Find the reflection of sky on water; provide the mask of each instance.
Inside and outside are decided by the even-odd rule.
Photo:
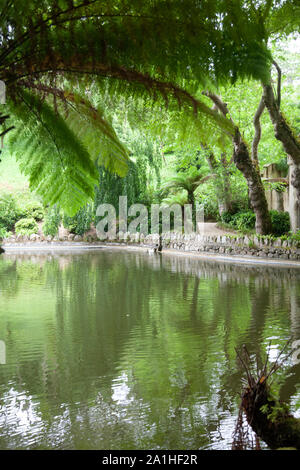
[[[130,388],[128,385],[128,378],[125,372],[122,375],[116,379],[113,380],[112,387],[112,400],[119,404],[125,405],[129,403],[134,400],[134,397],[129,397],[130,392]]]

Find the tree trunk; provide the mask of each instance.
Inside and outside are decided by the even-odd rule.
[[[231,185],[229,173],[228,168],[228,162],[226,158],[226,154],[222,152],[221,157],[222,172],[223,194],[223,205],[221,205],[221,213],[220,210],[220,204],[219,207],[219,211],[220,215],[224,212],[231,212],[232,210],[232,198]]]
[[[196,207],[195,200],[194,191],[190,190],[188,190],[188,204],[190,204],[192,209],[192,218],[193,228],[195,231],[196,217]]]
[[[300,196],[299,198],[300,190],[300,165],[295,164],[290,157],[289,160],[289,211],[290,217],[291,229],[294,233],[300,229]]]
[[[235,126],[235,133],[232,138],[234,148],[233,159],[236,166],[242,173],[246,180],[248,185],[250,204],[256,216],[256,231],[258,234],[265,235],[271,232],[272,226],[269,210],[264,188],[262,183],[259,171],[256,164],[252,160],[249,150],[246,144],[243,140],[238,127]],[[226,117],[229,112],[226,103],[223,102],[220,97],[212,93],[208,92],[206,94],[215,104],[221,113]],[[235,125],[232,118],[230,118],[231,122]]]
[[[276,399],[268,383],[274,373],[279,369],[283,362],[282,354],[285,348],[279,353],[275,362],[269,363],[269,353],[263,363],[257,359],[254,361],[244,344],[242,351],[237,353],[240,362],[246,372],[247,380],[247,385],[243,388],[240,411],[244,411],[248,423],[259,438],[261,438],[271,449],[288,448],[288,447],[300,450],[300,419],[296,418],[290,413],[289,408],[286,402]],[[233,444],[234,448],[239,443],[242,427],[242,420],[238,420],[235,432],[235,436]]]
[[[213,152],[208,150],[207,146],[202,145],[202,149],[206,151],[206,156],[209,167],[212,173],[216,173],[216,189],[218,204],[219,215],[221,216],[224,212],[230,212],[232,209],[232,197],[231,190],[230,179],[227,168],[228,164],[226,160],[226,154],[222,153],[220,163],[216,158]],[[221,174],[217,173],[219,168],[221,170]]]
[[[290,191],[294,198],[294,202],[291,202],[290,206],[290,210],[292,230],[295,231],[299,229],[300,193],[300,142],[287,122],[280,111],[279,105],[275,98],[271,84],[263,84],[263,99],[270,116],[274,128],[276,140],[282,141],[281,142],[285,151],[291,160],[290,165],[290,185],[291,183]]]
[[[245,390],[242,397],[242,406],[245,412],[248,423],[256,434],[272,449],[291,447],[300,450],[300,420],[291,415],[284,407],[283,404],[277,403],[270,398],[270,393],[265,381],[261,378],[262,383],[260,381]],[[273,411],[273,420],[269,417]],[[265,412],[262,411],[262,407],[265,407]]]
[[[234,152],[233,156],[234,162],[237,167],[242,173],[247,181],[251,206],[256,215],[256,233],[264,235],[270,233],[272,228],[271,217],[268,209],[268,205],[262,181],[260,175],[251,159],[248,148],[243,140],[237,127],[233,141],[234,145]]]

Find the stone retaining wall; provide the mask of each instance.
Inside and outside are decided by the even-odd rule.
[[[162,248],[190,252],[202,252],[220,254],[224,255],[251,256],[263,258],[271,258],[296,260],[300,260],[300,242],[290,240],[272,239],[267,237],[249,236],[211,236],[199,234],[180,234],[172,232],[163,234],[161,238]],[[71,235],[59,238],[54,237],[41,237],[37,235],[29,237],[13,237],[4,240],[3,246],[18,243],[25,243],[40,242],[54,244],[57,242],[85,242],[99,244],[127,245],[131,246],[152,247],[159,243],[159,235],[155,234],[145,236],[139,233],[133,234],[127,233],[120,233],[118,237],[107,240],[99,240],[96,235],[83,237]]]
[[[198,234],[182,235],[171,233],[162,236],[162,247],[183,251],[216,253],[214,254],[242,255],[269,258],[300,260],[300,243],[296,241],[276,239],[272,239],[265,237],[253,237],[243,236],[239,237],[225,236],[207,236]],[[139,241],[140,244],[151,245],[155,245],[160,238],[156,235],[150,235]],[[127,242],[135,243],[138,241],[133,237],[129,238],[127,233]]]

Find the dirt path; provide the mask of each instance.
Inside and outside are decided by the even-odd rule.
[[[202,228],[203,226],[204,230],[203,235],[219,236],[237,233],[233,230],[225,230],[217,227],[217,223],[210,222],[206,222],[200,227]]]

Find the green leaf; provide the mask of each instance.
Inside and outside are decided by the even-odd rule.
[[[68,214],[73,215],[85,204],[94,198],[94,188],[98,180],[96,166],[87,149],[69,127],[61,115],[54,112],[48,104],[28,92],[18,90],[18,102],[8,102],[10,111],[14,118],[15,130],[10,138],[10,151],[14,153],[22,171],[29,179],[30,188],[38,193],[43,199],[44,204],[53,205],[57,203],[62,206]]]

